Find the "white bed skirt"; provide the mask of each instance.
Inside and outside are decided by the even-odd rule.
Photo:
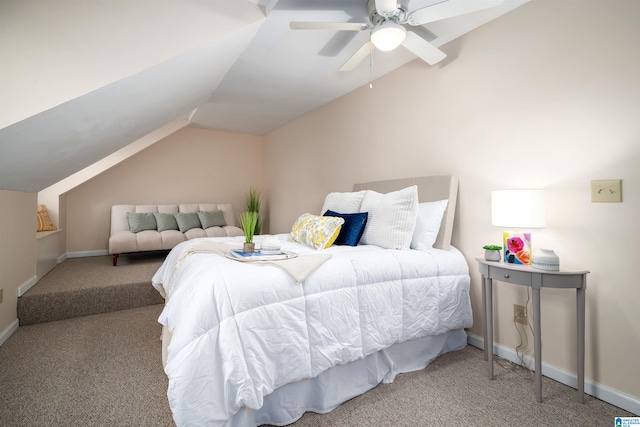
[[[467,336],[464,330],[460,329],[436,336],[430,336],[398,344],[346,365],[339,365],[324,372],[315,378],[288,384],[265,396],[263,407],[257,410],[244,407],[230,420],[229,427],[243,427],[269,424],[281,426],[296,422],[305,412],[328,413],[344,402],[373,388],[382,382],[391,383],[397,374],[423,369],[440,355],[448,352],[463,349],[467,343]],[[163,366],[166,359],[166,348],[170,339],[170,333],[163,327]]]

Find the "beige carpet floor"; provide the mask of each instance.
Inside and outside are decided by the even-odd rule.
[[[161,367],[160,327],[156,320],[163,306],[157,305],[20,327],[0,348],[0,426],[172,426],[173,422],[166,398],[167,381]],[[559,426],[613,426],[615,416],[632,416],[626,412],[588,395],[584,405],[578,404],[575,390],[549,379],[544,378],[544,403],[535,402],[535,381],[531,372],[502,360],[496,366],[496,379],[489,382],[482,351],[469,346],[463,350],[442,356],[424,370],[398,376],[393,384],[384,384],[324,415],[306,414],[294,426]]]
[[[163,299],[151,285],[151,278],[163,262],[166,253],[144,253],[120,257],[117,267],[112,266],[112,256],[104,256],[66,259],[41,278],[36,285],[18,299],[18,317],[22,326],[70,318],[165,303]]]

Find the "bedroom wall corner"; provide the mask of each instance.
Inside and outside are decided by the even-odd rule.
[[[17,327],[17,308],[18,288],[35,277],[36,259],[36,220],[37,194],[12,191],[0,190],[0,237],[0,286],[3,290],[3,301],[0,305],[0,341],[5,340]]]

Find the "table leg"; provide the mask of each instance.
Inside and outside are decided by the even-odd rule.
[[[536,398],[537,402],[542,402],[542,372],[541,364],[542,366],[541,347],[541,326],[540,303],[540,289],[534,287],[532,290],[532,299],[534,315],[533,322],[534,346],[535,369],[536,387]]]
[[[485,318],[486,326],[485,330],[486,338],[484,345],[487,356],[489,379],[493,381],[493,325],[492,302],[492,278],[485,278],[485,311]]]
[[[578,393],[578,399],[579,403],[584,404],[584,381],[585,359],[585,289],[584,286],[582,288],[578,288],[576,298],[577,296],[577,358],[578,356],[577,365]]]
[[[484,359],[486,362],[488,359],[488,352],[487,345],[488,341],[487,336],[487,320],[486,297],[486,285],[485,281],[486,279],[482,276],[482,298],[483,316],[482,320],[483,334]]]

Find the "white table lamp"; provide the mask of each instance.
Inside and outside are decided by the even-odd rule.
[[[492,225],[516,230],[503,232],[504,256],[505,262],[519,264],[531,264],[531,234],[520,232],[520,228],[545,228],[545,199],[544,190],[538,189],[515,189],[511,190],[496,190],[491,192],[492,206]]]

